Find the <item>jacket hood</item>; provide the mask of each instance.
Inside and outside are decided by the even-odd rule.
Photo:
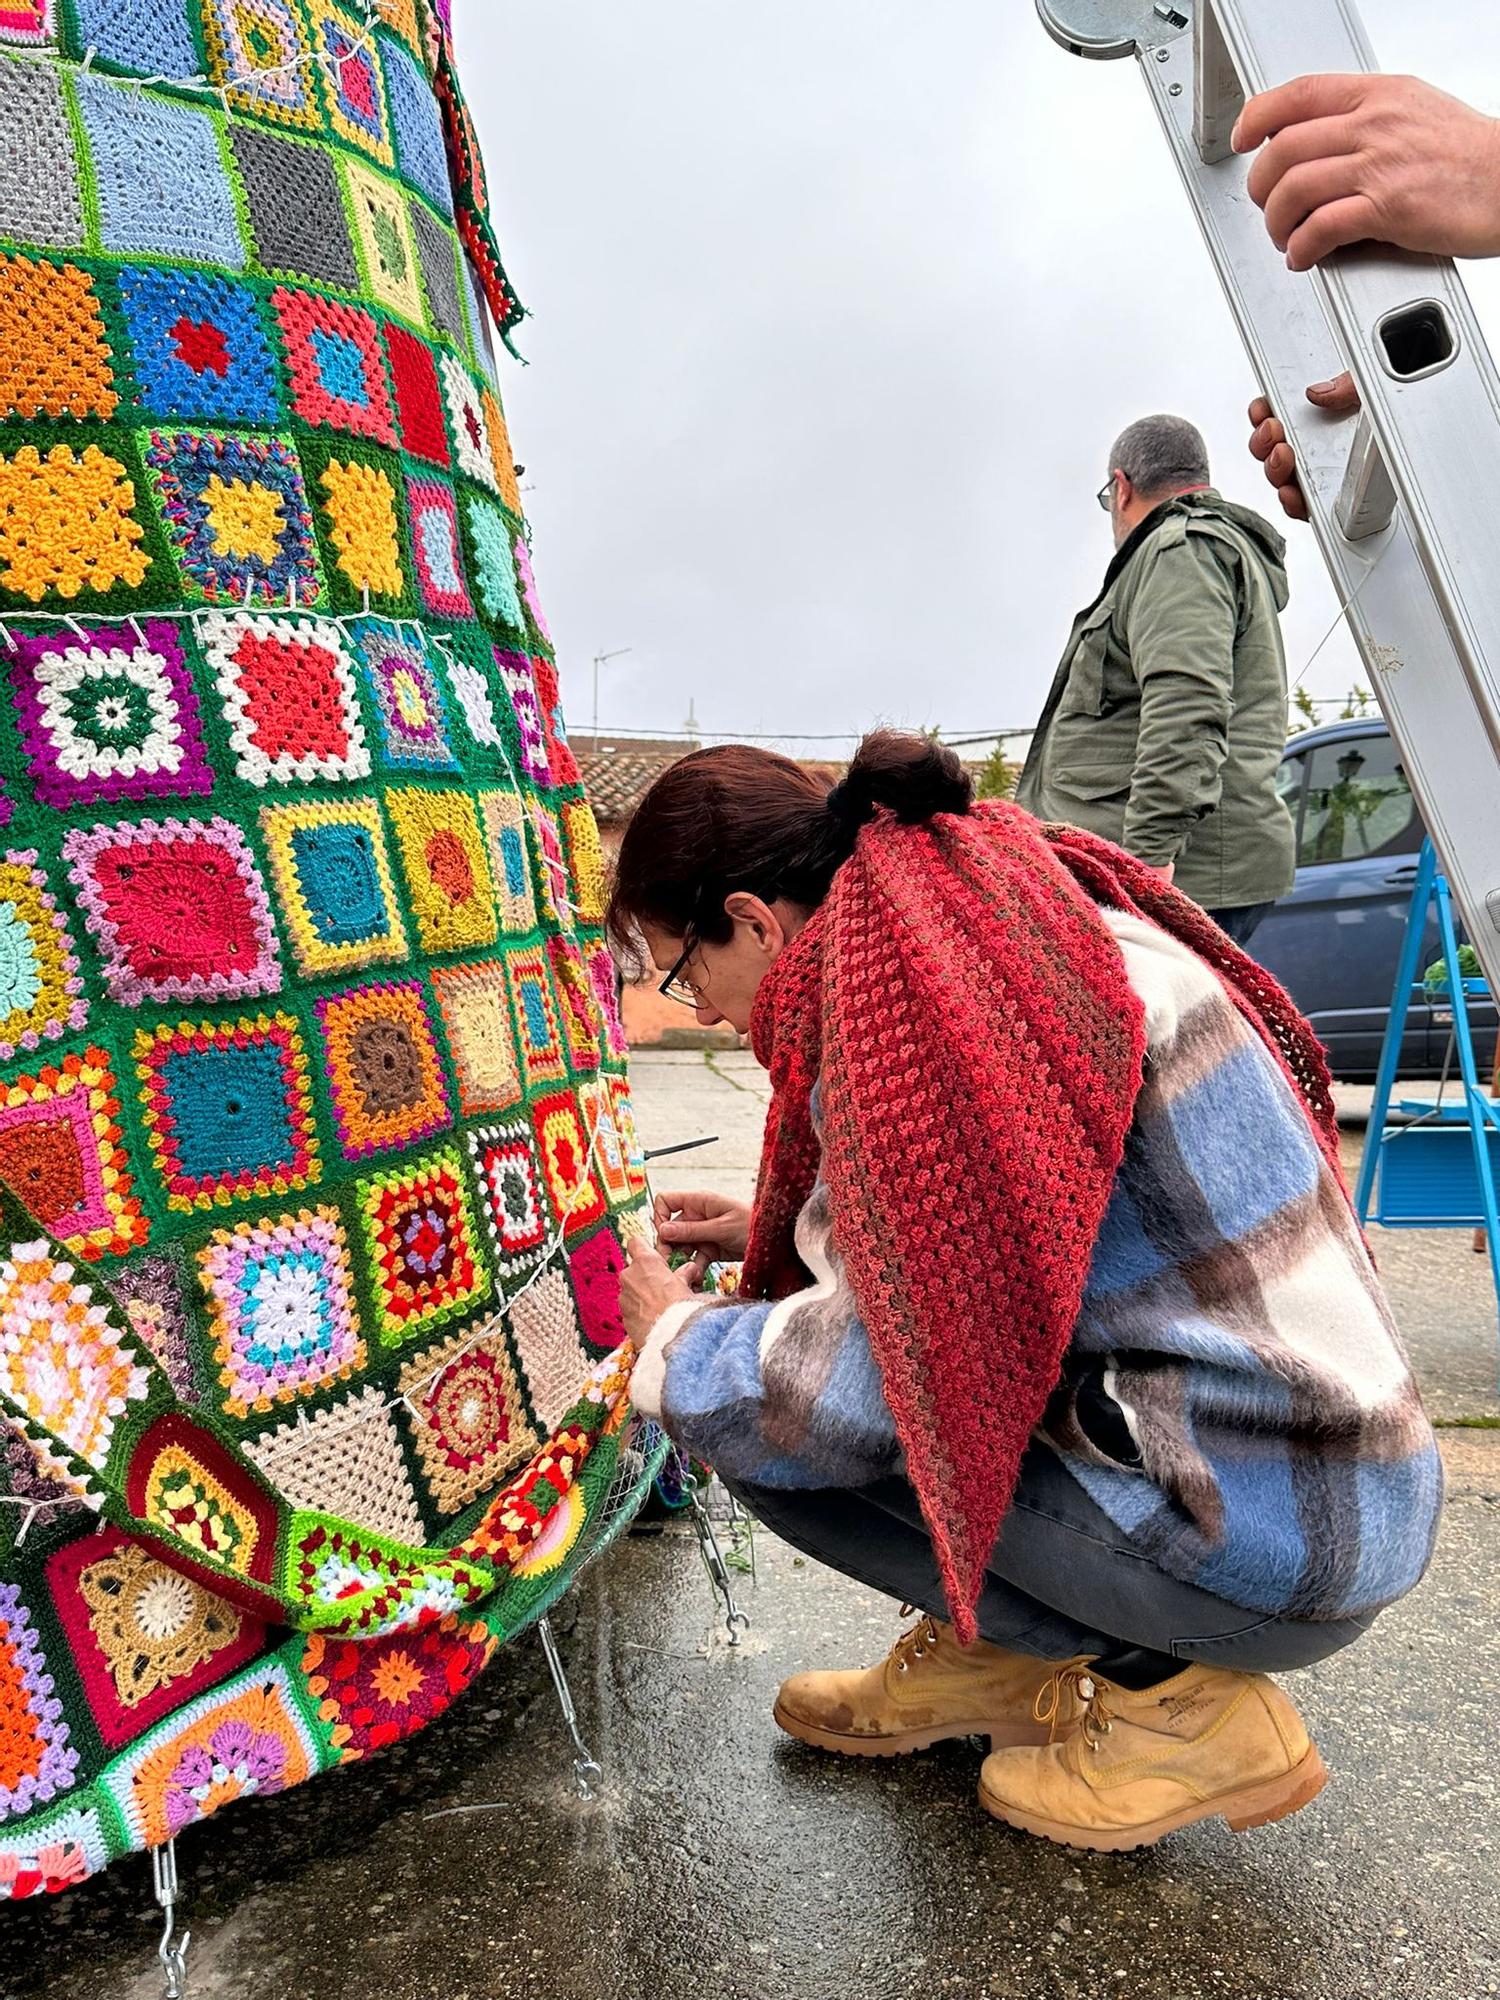
[[[1198,515],[1210,515],[1225,521],[1253,543],[1268,571],[1278,611],[1284,610],[1289,599],[1289,586],[1285,565],[1286,540],[1272,524],[1255,510],[1226,499],[1213,488],[1201,492],[1181,495],[1172,503]]]

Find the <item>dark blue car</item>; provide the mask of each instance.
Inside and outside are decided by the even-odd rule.
[[[1328,1047],[1334,1074],[1345,1081],[1372,1080],[1378,1065],[1413,881],[1424,829],[1386,726],[1379,718],[1335,723],[1309,730],[1288,742],[1278,785],[1296,820],[1298,869],[1293,890],[1265,920],[1253,939],[1252,954],[1283,982]],[[1400,1074],[1412,1078],[1439,1076],[1449,1058],[1451,1013],[1446,1003],[1417,1000],[1409,1012]],[[1481,1074],[1487,1076],[1495,1056],[1495,1010],[1486,1002],[1472,1008]],[[1436,924],[1431,922],[1420,969],[1437,957]]]

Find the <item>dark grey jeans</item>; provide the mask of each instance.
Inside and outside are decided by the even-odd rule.
[[[1258,904],[1227,909],[1209,910],[1206,914],[1242,949],[1247,949],[1251,938],[1264,919],[1276,905],[1272,901]]]
[[[1033,1444],[1026,1457],[1014,1500],[997,1541],[976,1615],[984,1639],[1049,1660],[1110,1653],[1126,1646],[1245,1671],[1275,1672],[1308,1666],[1342,1649],[1366,1631],[1374,1616],[1314,1622],[1247,1611],[1168,1575],[1130,1544],[1046,1446]],[[889,1478],[865,1487],[792,1492],[736,1486],[738,1497],[766,1527],[808,1556],[896,1599],[943,1618],[947,1609],[929,1537],[914,1492],[904,1478]]]

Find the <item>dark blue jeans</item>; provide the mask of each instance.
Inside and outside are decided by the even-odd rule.
[[[1247,1611],[1168,1575],[1131,1545],[1047,1447],[1033,1443],[993,1554],[976,1615],[984,1639],[1049,1660],[1113,1653],[1123,1646],[1245,1671],[1274,1672],[1308,1666],[1341,1650],[1364,1632],[1375,1616],[1313,1622]],[[866,1487],[795,1491],[736,1486],[739,1498],[768,1529],[808,1556],[885,1594],[942,1618],[948,1615],[932,1546],[914,1493],[904,1478],[888,1478]]]
[[[1276,906],[1272,901],[1258,904],[1229,909],[1209,910],[1206,914],[1242,949],[1246,949],[1252,936],[1266,916]]]

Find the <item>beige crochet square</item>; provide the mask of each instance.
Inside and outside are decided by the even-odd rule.
[[[543,1427],[551,1432],[578,1397],[581,1384],[593,1364],[582,1345],[576,1309],[564,1275],[552,1268],[514,1301],[509,1313],[511,1329],[533,1407]]]
[[[381,1392],[372,1386],[302,1422],[286,1422],[243,1446],[279,1493],[293,1505],[323,1510],[406,1543],[422,1546],[425,1533],[394,1418]]]

